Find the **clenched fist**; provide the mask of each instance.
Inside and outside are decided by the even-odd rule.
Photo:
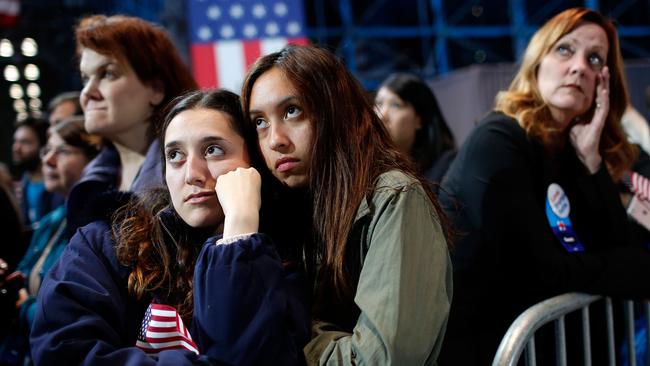
[[[226,238],[238,235],[257,232],[259,225],[259,210],[261,206],[261,177],[255,168],[241,168],[241,167],[218,177],[215,188],[217,196],[225,216],[223,238]]]

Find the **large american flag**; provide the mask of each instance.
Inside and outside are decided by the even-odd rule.
[[[304,17],[301,0],[188,0],[189,25],[191,42],[190,49],[194,75],[201,88],[223,87],[239,93],[244,76],[251,64],[261,56],[279,50],[288,43],[299,44],[307,44],[304,26]]]
[[[140,348],[150,355],[154,355],[164,350],[175,349],[184,349],[192,351],[199,355],[198,347],[192,340],[189,330],[185,327],[181,318],[174,307],[162,304],[151,303],[148,308],[143,319],[136,343],[136,347]]]

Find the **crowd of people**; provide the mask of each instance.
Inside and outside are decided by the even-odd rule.
[[[494,106],[464,143],[458,147],[429,85],[413,74],[397,73],[387,76],[372,99],[341,61],[324,47],[291,45],[259,58],[249,69],[239,95],[227,90],[200,90],[166,32],[155,24],[133,17],[96,15],[81,19],[75,30],[82,91],[63,93],[48,104],[49,119],[30,118],[16,123],[13,150],[13,181],[4,173],[0,188],[5,241],[0,253],[0,365],[102,364],[301,365],[489,365],[504,334],[517,315],[541,300],[570,291],[647,299],[650,295],[649,231],[628,217],[624,208],[629,198],[648,199],[637,192],[623,192],[621,182],[635,172],[649,176],[648,157],[623,130],[624,112],[630,108],[617,33],[612,22],[593,10],[575,7],[554,16],[533,35],[510,87],[496,96]],[[537,347],[553,349],[552,342],[542,335]],[[606,331],[594,320],[594,331]]]

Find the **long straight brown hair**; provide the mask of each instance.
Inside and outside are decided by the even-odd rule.
[[[374,111],[370,97],[338,58],[327,50],[313,46],[299,46],[289,45],[279,52],[262,57],[253,65],[243,84],[242,100],[245,117],[251,125],[249,109],[250,98],[255,81],[263,74],[273,68],[280,69],[294,87],[313,128],[313,136],[310,167],[309,190],[313,200],[313,222],[316,239],[316,255],[321,261],[321,269],[325,271],[325,280],[331,283],[337,295],[349,295],[355,290],[345,267],[345,257],[348,238],[358,209],[363,199],[373,194],[376,181],[380,174],[392,170],[399,170],[411,176],[421,184],[437,213],[443,230],[449,234],[449,223],[426,180],[418,171],[412,162],[395,148],[381,121]]]

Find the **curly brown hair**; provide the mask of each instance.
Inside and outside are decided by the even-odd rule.
[[[166,186],[143,193],[118,210],[113,217],[112,232],[116,245],[117,256],[121,263],[132,268],[128,281],[129,292],[140,300],[147,296],[163,298],[167,304],[175,306],[181,316],[186,319],[190,319],[193,311],[193,271],[201,246],[215,228],[200,229],[191,227],[183,221],[173,208],[169,191]],[[174,99],[166,111],[165,116],[159,136],[163,150],[166,129],[174,117],[185,110],[196,109],[212,109],[220,111],[229,117],[230,127],[244,139],[247,146],[251,146],[250,142],[255,132],[244,123],[239,98],[236,94],[223,90],[212,91],[196,91]]]

